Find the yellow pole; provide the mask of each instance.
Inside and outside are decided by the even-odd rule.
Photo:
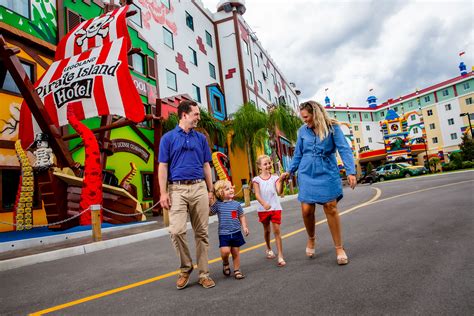
[[[246,207],[250,206],[250,189],[248,185],[246,184],[242,187],[243,189],[245,205]]]
[[[91,205],[90,208],[91,213],[92,229],[92,237],[94,242],[100,241],[102,240],[101,229],[101,224],[100,215],[101,205]]]

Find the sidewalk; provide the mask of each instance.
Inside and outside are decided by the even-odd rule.
[[[8,270],[30,265],[93,252],[118,246],[142,241],[148,239],[155,238],[168,235],[168,231],[163,224],[163,217],[152,217],[149,221],[114,227],[103,228],[102,233],[102,241],[93,243],[90,230],[74,232],[61,233],[43,237],[17,240],[12,240],[0,243],[0,271]],[[256,211],[256,201],[252,201],[250,207],[244,207],[245,213]],[[296,199],[297,195],[291,195],[281,198],[281,202]],[[217,221],[217,216],[213,216],[208,219],[210,224]],[[188,229],[192,228],[189,221]]]

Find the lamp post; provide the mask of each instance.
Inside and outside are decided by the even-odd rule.
[[[470,115],[472,113],[466,112],[465,113],[461,113],[460,116],[460,117],[467,116],[468,118],[469,125],[471,136],[472,137],[473,135],[471,122]]]

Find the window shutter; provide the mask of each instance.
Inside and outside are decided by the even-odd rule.
[[[67,20],[66,22],[67,32],[69,32],[82,22],[81,16],[73,11],[67,10]]]
[[[131,69],[133,69],[133,59],[132,55],[134,54],[129,54],[127,57],[130,70]]]
[[[156,70],[155,59],[149,56],[147,56],[147,63],[148,77],[153,78],[151,79],[156,79]]]

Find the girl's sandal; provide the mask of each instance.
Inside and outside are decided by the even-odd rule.
[[[341,246],[337,247],[335,247],[337,251],[338,250],[343,250],[344,252],[344,254],[337,255],[337,264],[340,265],[344,265],[348,264],[349,261],[346,253],[345,252],[344,248]]]
[[[286,264],[285,260],[281,257],[279,257],[278,260],[277,266],[280,267],[282,267],[286,265]]]
[[[227,277],[231,275],[231,273],[230,264],[228,263],[223,263],[223,274]]]
[[[306,256],[309,258],[313,258],[315,255],[315,248],[316,246],[315,237],[309,237],[308,240],[313,240],[314,242],[314,246],[315,247],[311,248],[306,247]]]
[[[241,272],[240,270],[234,270],[234,275],[235,279],[240,280],[245,278],[245,277]]]
[[[272,250],[271,249],[267,249],[266,252],[266,258],[269,259],[274,259],[276,256]]]

